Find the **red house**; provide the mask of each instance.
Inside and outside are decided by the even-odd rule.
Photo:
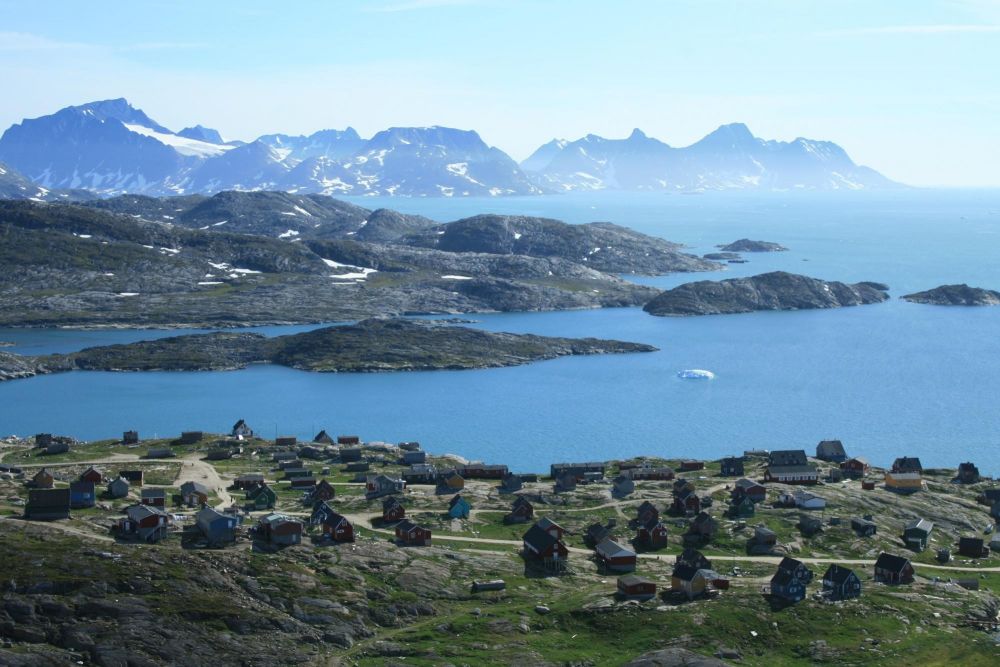
[[[325,514],[321,521],[322,531],[325,536],[336,542],[354,542],[355,539],[353,525],[346,518],[341,515],[336,513]]]
[[[869,470],[869,464],[864,458],[854,457],[845,461],[840,464],[840,469],[845,477],[858,479],[864,477]]]
[[[568,550],[561,537],[556,537],[552,531],[545,529],[539,521],[529,529],[523,536],[523,554],[526,559],[541,561],[554,564],[565,562],[568,557]]]
[[[316,501],[329,501],[334,499],[335,495],[335,490],[325,478],[317,483],[311,494],[311,500]]]
[[[879,555],[874,567],[874,577],[876,581],[889,584],[908,584],[913,582],[914,574],[914,570],[909,559],[883,552]]]
[[[396,526],[395,533],[396,537],[403,545],[418,546],[427,546],[431,544],[431,531],[409,520],[403,520]]]
[[[103,474],[93,467],[90,467],[80,475],[79,480],[84,481],[92,482],[95,484],[100,484],[103,479]]]
[[[626,599],[645,600],[652,599],[656,594],[656,584],[647,579],[633,575],[625,575],[618,578],[617,583],[617,589],[619,597]]]
[[[658,549],[666,547],[668,542],[668,531],[666,526],[658,519],[654,519],[647,523],[640,525],[637,532],[637,540],[648,549]]]
[[[637,517],[640,524],[648,523],[651,520],[658,520],[660,515],[658,508],[649,501],[644,501],[637,509]]]
[[[384,523],[395,522],[400,521],[405,518],[405,508],[396,497],[391,496],[382,501],[382,519]]]
[[[701,512],[701,500],[694,492],[690,492],[684,495],[675,497],[672,508],[675,513],[683,515],[693,515]]]
[[[705,465],[703,461],[693,460],[686,460],[681,462],[680,467],[680,471],[695,471],[704,469]]]

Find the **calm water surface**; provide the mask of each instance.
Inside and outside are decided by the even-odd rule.
[[[700,195],[596,195],[478,200],[410,199],[360,200],[367,207],[387,206],[445,221],[484,211],[557,217],[574,223],[605,219],[686,244],[699,254],[743,236],[784,243],[791,252],[745,256],[752,261],[718,273],[633,279],[665,288],[695,279],[716,279],[781,269],[838,281],[877,280],[891,285],[892,300],[884,304],[837,310],[658,319],[635,309],[474,316],[484,329],[555,335],[609,337],[655,344],[659,353],[562,359],[509,369],[387,374],[316,374],[275,367],[256,367],[237,372],[136,374],[79,372],[0,384],[0,432],[28,434],[43,430],[99,439],[135,427],[145,436],[174,434],[183,429],[224,430],[241,417],[265,435],[294,434],[306,439],[321,428],[391,441],[418,439],[430,450],[507,463],[517,470],[541,470],[554,460],[604,458],[634,454],[716,457],[750,448],[813,448],[820,439],[841,438],[849,450],[882,465],[903,454],[918,455],[929,465],[952,465],[971,458],[985,471],[1000,473],[1000,308],[948,308],[907,304],[895,296],[956,281],[1000,290],[1000,192],[907,192],[884,194]],[[33,354],[174,335],[179,331],[66,331],[0,330],[0,339],[17,344],[10,351]],[[679,380],[677,370],[702,367],[717,373],[714,381]],[[269,336],[313,327],[272,327],[257,329]]]

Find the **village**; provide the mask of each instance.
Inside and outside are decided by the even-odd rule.
[[[581,607],[596,614],[681,608],[708,614],[720,600],[754,597],[775,617],[800,605],[863,605],[866,597],[909,596],[912,590],[952,598],[946,611],[932,611],[987,638],[998,630],[1000,608],[992,594],[1000,580],[1000,539],[993,531],[1000,514],[1000,487],[968,461],[953,469],[925,469],[918,458],[901,455],[889,469],[877,469],[835,440],[821,441],[810,454],[803,449],[746,452],[716,460],[642,458],[601,462],[556,462],[543,474],[514,474],[507,465],[476,463],[428,453],[416,442],[365,442],[359,436],[318,433],[307,443],[290,436],[264,440],[241,418],[225,436],[192,431],[171,439],[144,440],[132,429],[118,439],[86,443],[48,433],[5,441],[0,466],[0,527],[36,525],[96,544],[197,553],[233,552],[271,559],[293,558],[301,550],[378,548],[379,543],[412,554],[473,551],[511,554],[498,565],[465,571],[464,598],[483,606],[516,597],[512,583],[522,591],[586,584],[588,598]],[[720,659],[752,659],[754,635],[714,641],[712,653]],[[544,619],[559,605],[538,595],[519,612]],[[356,636],[339,645],[355,650]]]

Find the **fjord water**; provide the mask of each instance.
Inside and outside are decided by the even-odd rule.
[[[754,448],[804,448],[812,452],[819,439],[842,438],[848,450],[883,466],[901,454],[920,456],[926,465],[955,466],[962,460],[975,460],[985,472],[999,473],[1000,411],[1000,308],[950,308],[905,303],[897,296],[951,282],[1000,289],[1000,192],[903,190],[898,192],[676,195],[599,193],[582,195],[492,199],[363,199],[356,202],[370,208],[385,206],[446,221],[481,212],[548,216],[576,223],[603,219],[686,244],[699,254],[741,237],[781,242],[790,252],[744,255],[750,262],[716,273],[632,279],[664,288],[697,279],[721,279],[779,269],[831,280],[872,280],[890,284],[892,299],[884,304],[834,310],[657,319],[636,308],[548,313],[476,315],[477,326],[496,331],[613,338],[655,344],[659,353],[561,359],[508,369],[384,374],[319,374],[262,366],[236,372],[186,373],[71,373],[0,384],[0,432],[26,435],[45,430],[88,438],[107,437],[134,427],[144,436],[177,434],[181,429],[226,430],[237,418],[246,418],[262,435],[295,434],[306,439],[320,429],[391,441],[417,439],[430,451],[506,463],[516,470],[544,470],[550,461],[607,458],[639,454],[710,458]],[[14,342],[13,352],[32,354],[171,335],[179,331],[64,331],[0,330],[0,340]],[[681,380],[675,374],[686,367],[713,370],[715,381]],[[310,327],[271,327],[260,330],[271,336]]]

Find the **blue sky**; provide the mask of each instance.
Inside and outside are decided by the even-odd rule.
[[[0,127],[85,101],[123,96],[172,130],[198,123],[218,128],[226,138],[250,139],[269,132],[303,133],[351,125],[365,136],[390,125],[444,125],[478,130],[486,141],[521,159],[552,137],[573,139],[588,133],[624,138],[635,126],[672,145],[688,145],[724,122],[746,122],[759,137],[788,140],[799,136],[840,142],[855,160],[914,185],[1000,186],[1000,0],[868,1],[718,1],[460,0],[205,1],[77,3],[0,0],[0,73],[6,101],[0,109]]]

